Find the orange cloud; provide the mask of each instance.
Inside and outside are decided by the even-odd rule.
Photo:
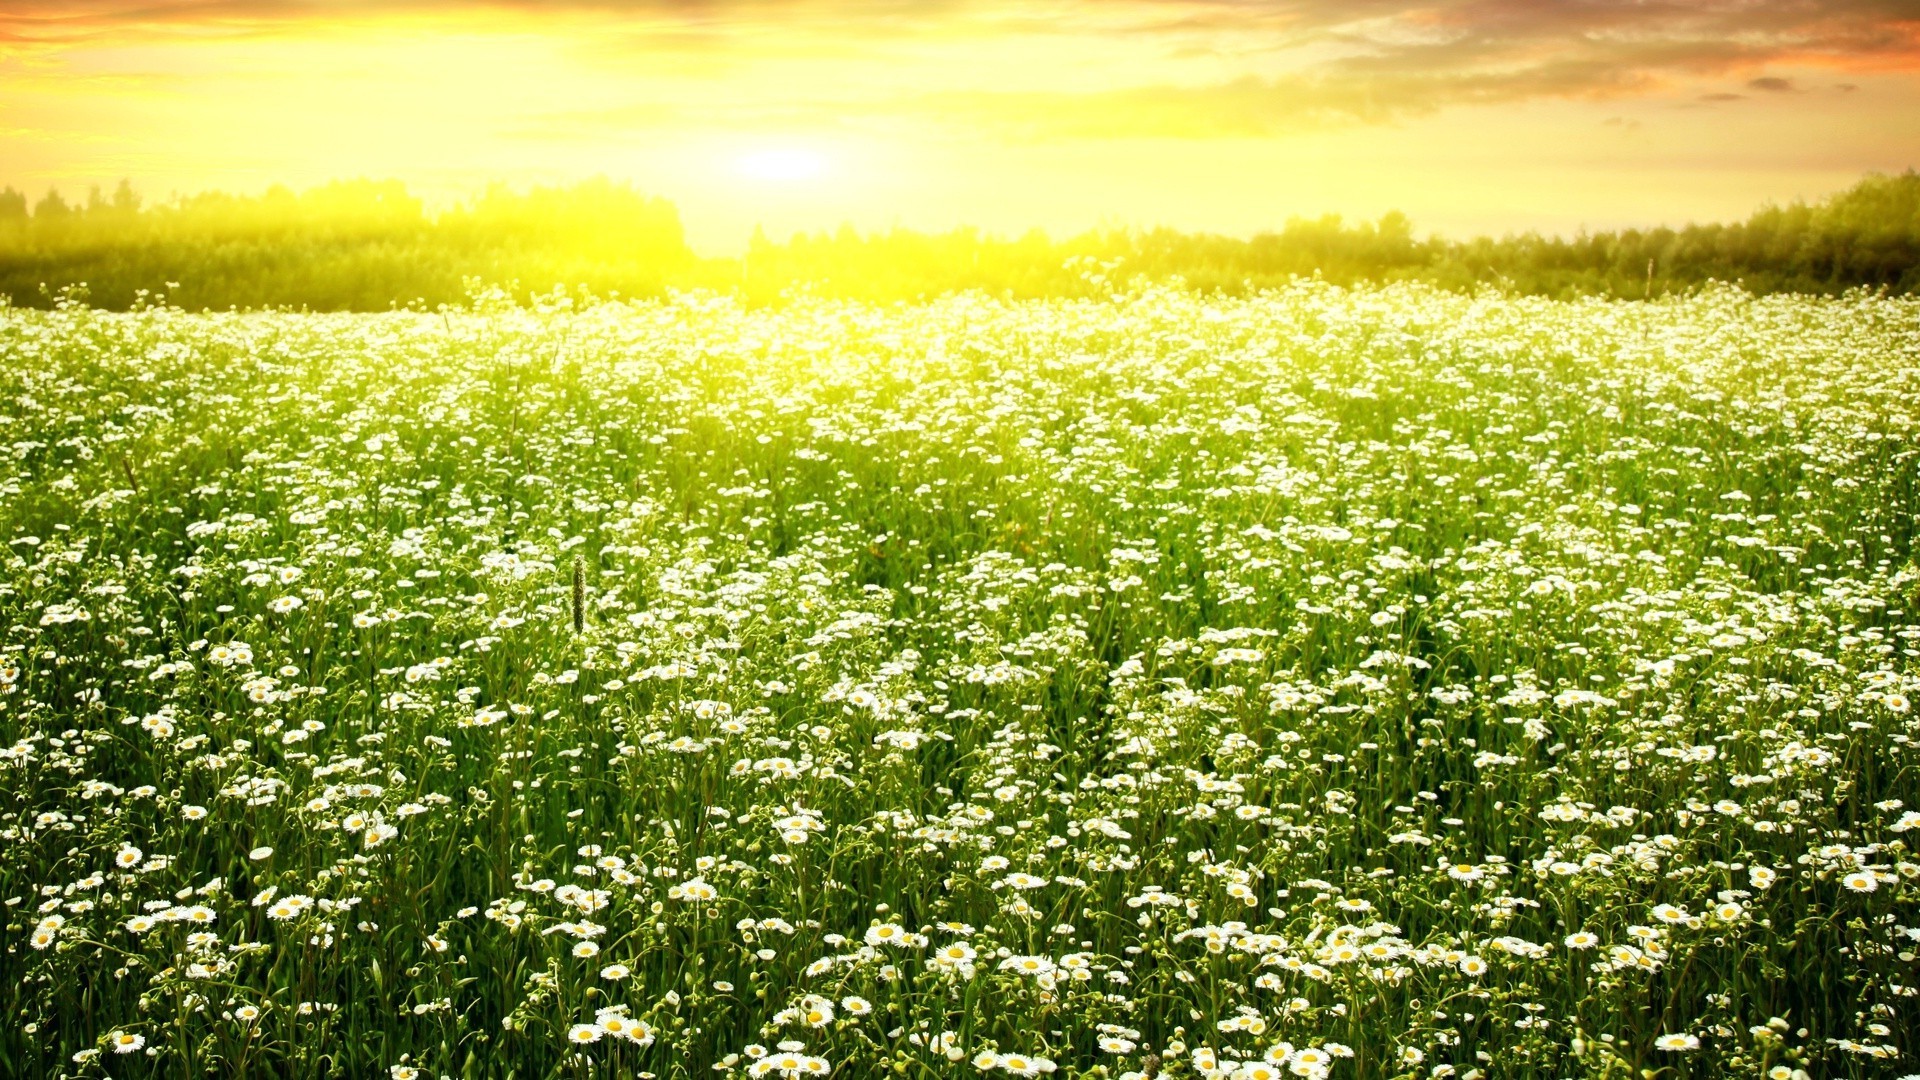
[[[0,0],[0,183],[69,186],[132,180],[150,193],[387,175],[447,198],[494,180],[551,183],[605,172],[674,198],[694,232],[741,236],[759,221],[793,228],[840,222],[1076,227],[1107,217],[1234,230],[1288,212],[1409,210],[1420,221],[1461,229],[1638,222],[1665,215],[1737,216],[1759,201],[1829,191],[1865,171],[1920,165],[1920,2],[1905,0],[489,0]],[[738,164],[761,152],[807,152],[825,163],[816,178],[773,183]]]
[[[1120,61],[1089,75],[1081,86],[921,85],[909,71],[879,87],[800,86],[754,113],[758,121],[823,105],[844,118],[896,116],[904,111],[1026,137],[1263,134],[1329,123],[1378,121],[1459,104],[1495,104],[1542,98],[1610,98],[1652,94],[1694,83],[1694,96],[1719,101],[1738,89],[1778,91],[1793,85],[1775,70],[1819,68],[1855,72],[1920,71],[1920,10],[1907,0],[1803,0],[1789,3],[1490,0],[1083,0],[1073,3],[1002,0],[597,0],[457,2],[450,0],[77,0],[0,2],[0,57],[160,41],[324,35],[353,27],[412,25],[497,32],[571,35],[588,62],[618,66],[639,57],[688,65],[690,54],[741,52],[759,61],[787,56],[819,62],[839,54],[876,62],[918,40],[976,39],[1061,45],[1128,42],[1166,59],[1174,78],[1158,78]],[[678,121],[682,108],[652,100],[609,107],[629,123]],[[1697,85],[1717,79],[1735,80],[1738,86]]]

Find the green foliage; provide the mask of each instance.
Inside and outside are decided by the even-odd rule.
[[[466,310],[355,315],[0,310],[0,1014],[0,1076],[51,1077],[901,1077],[1431,1078],[1870,1077],[1914,1072],[1920,1027],[1920,566],[1920,299],[1756,297],[1726,287],[1644,304],[1307,284],[1237,299],[1159,288],[1098,301],[955,298],[915,308],[804,300],[769,310],[726,298],[524,308],[495,293]]]
[[[196,309],[290,307],[324,311],[373,311],[408,305],[466,302],[474,278],[510,284],[521,299],[559,286],[584,287],[603,295],[657,295],[668,280],[693,265],[676,212],[670,205],[602,180],[563,190],[536,189],[524,195],[495,187],[473,204],[431,219],[398,182],[342,182],[296,194],[279,186],[256,198],[208,194],[141,211],[130,189],[82,210],[51,211],[44,200],[31,218],[9,217],[7,193],[0,193],[0,292],[19,306],[50,306],[65,288],[85,284],[90,304],[119,311],[163,296],[173,305]]]
[[[744,280],[748,296],[764,300],[792,291],[875,300],[918,299],[970,288],[1018,297],[1098,296],[1129,280],[1178,281],[1193,289],[1239,295],[1310,276],[1346,286],[1365,282],[1424,281],[1457,290],[1491,285],[1509,293],[1567,298],[1584,295],[1641,298],[1694,289],[1713,281],[1738,283],[1750,291],[1832,294],[1863,286],[1904,294],[1920,290],[1920,175],[1872,176],[1824,202],[1763,209],[1744,223],[1585,234],[1567,239],[1530,234],[1499,239],[1415,240],[1409,220],[1395,212],[1376,222],[1344,223],[1337,217],[1292,220],[1281,230],[1244,239],[1165,230],[1093,232],[1056,243],[1039,234],[1005,241],[965,229],[934,237],[902,230],[864,237],[847,230],[772,244],[759,237],[749,249]]]
[[[1037,232],[1007,240],[967,228],[937,235],[897,229],[865,235],[850,228],[774,241],[757,232],[739,259],[697,259],[688,251],[673,207],[604,181],[519,195],[497,186],[473,203],[430,218],[398,183],[343,182],[297,195],[279,187],[256,199],[206,194],[145,211],[125,184],[109,201],[96,190],[85,207],[70,207],[53,191],[28,216],[24,195],[0,191],[0,294],[19,306],[50,306],[65,288],[85,284],[92,304],[120,311],[157,295],[189,310],[280,306],[322,311],[362,311],[463,302],[473,279],[507,285],[520,300],[561,288],[645,298],[688,288],[733,291],[760,305],[809,296],[877,301],[922,300],[970,289],[1017,298],[1097,297],[1133,281],[1179,282],[1195,290],[1239,295],[1310,276],[1338,284],[1416,280],[1461,290],[1490,286],[1516,294],[1645,298],[1727,281],[1756,292],[1835,294],[1864,285],[1902,295],[1920,289],[1920,175],[1873,176],[1823,202],[1764,208],[1745,222],[1551,237],[1530,234],[1497,239],[1417,239],[1403,214],[1351,225],[1334,216],[1291,220],[1280,230],[1243,239],[1162,229],[1097,231],[1057,241]]]

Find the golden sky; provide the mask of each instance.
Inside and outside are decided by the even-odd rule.
[[[757,222],[774,234],[836,226],[1076,230],[1097,224],[1158,225],[1246,233],[1324,211],[1369,218],[1399,208],[1422,228],[1456,235],[1739,218],[1761,203],[1829,193],[1867,172],[1920,166],[1920,0],[738,0],[588,0],[478,4],[428,0],[0,0],[0,184],[79,195],[127,176],[149,198],[213,188],[244,192],[351,177],[398,178],[431,200],[459,199],[495,179],[522,185],[606,174],[676,202],[699,249],[734,251]]]

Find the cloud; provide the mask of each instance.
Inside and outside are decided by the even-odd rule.
[[[1018,138],[1259,135],[1324,125],[1387,122],[1448,107],[1546,99],[1600,100],[1665,95],[1674,100],[1731,101],[1743,95],[1712,88],[1734,78],[1762,96],[1784,95],[1800,85],[1777,71],[1920,72],[1920,0],[1274,0],[484,0],[0,0],[0,64],[11,53],[53,54],[98,44],[324,34],[359,25],[419,24],[569,37],[589,63],[676,71],[689,85],[739,69],[733,54],[829,69],[850,56],[895,72],[855,95],[836,79],[798,80],[788,96],[763,103],[765,115],[829,107],[851,123],[916,114]],[[926,42],[1055,50],[1087,73],[1070,88],[998,85],[951,59],[934,80],[913,69]],[[642,103],[629,111],[568,118],[579,128],[685,122],[684,111]],[[688,56],[728,57],[707,75]],[[1150,71],[1133,62],[1144,52],[1163,61]]]
[[[1748,50],[1858,60],[1878,57],[1912,61],[1920,32],[1920,5],[1910,0],[1789,0],[1765,4],[1742,0],[1587,0],[1578,3],[1511,0],[1085,0],[1043,3],[1032,0],[143,0],[0,0],[0,37],[52,41],[127,34],[244,32],[399,17],[468,18],[515,13],[533,20],[559,15],[676,25],[685,28],[764,27],[831,22],[853,36],[972,26],[1004,34],[1127,33],[1179,38],[1212,35],[1280,35],[1294,40],[1331,39],[1376,46],[1384,57],[1421,55],[1485,56],[1523,46],[1554,46],[1557,51],[1676,43],[1724,44],[1737,40]]]
[[[1744,77],[1746,88],[1771,96],[1799,90],[1793,78],[1758,73],[1776,67],[1920,71],[1920,6],[1895,2],[1670,4],[1628,2],[1540,3],[1535,0],[1477,0],[1418,7],[1382,2],[1260,4],[1196,0],[1159,8],[1177,15],[1137,31],[1171,35],[1257,25],[1276,48],[1335,47],[1338,52],[1301,73],[1275,77],[1243,77],[1200,86],[1152,85],[1065,94],[980,92],[939,96],[927,106],[977,126],[986,123],[1023,138],[1134,136],[1255,136],[1337,124],[1388,122],[1458,105],[1493,105],[1537,99],[1609,100],[1665,94],[1677,101],[1731,102],[1747,95],[1699,88],[1727,76]]]
[[[1906,0],[1802,0],[1771,4],[1621,0],[1557,3],[1534,0],[1445,0],[1430,4],[1301,0],[1271,4],[1217,0],[1174,4],[1181,18],[1158,24],[1156,33],[1245,26],[1296,48],[1335,47],[1340,52],[1301,75],[1228,81],[1215,86],[1130,88],[1102,95],[1030,100],[1011,122],[1027,132],[1110,134],[1132,123],[1140,134],[1260,134],[1335,121],[1381,122],[1457,105],[1489,105],[1542,98],[1599,100],[1682,93],[1727,76],[1743,77],[1749,89],[1770,95],[1797,91],[1795,80],[1765,72],[1781,68],[1920,73],[1920,5]],[[1745,95],[1711,91],[1698,95],[1706,101],[1737,101]]]
[[[994,129],[1017,138],[1040,140],[1063,137],[1124,137],[1197,138],[1269,135],[1355,123],[1385,123],[1461,104],[1489,105],[1538,97],[1590,92],[1603,85],[1609,94],[1626,93],[1642,77],[1632,72],[1596,73],[1577,63],[1543,66],[1523,73],[1398,73],[1379,71],[1360,78],[1340,73],[1270,79],[1245,78],[1203,87],[1151,86],[1072,94],[1039,94],[1028,92],[976,92],[934,96],[912,104],[967,127]]]
[[[826,21],[848,26],[882,27],[912,13],[921,21],[940,21],[965,4],[943,0],[802,0],[796,3],[777,0],[209,0],[0,0],[0,42],[67,44],[179,37],[240,37],[338,27],[358,23],[425,21],[503,28],[502,17],[519,19],[535,28],[551,17],[600,21],[605,27],[654,26],[688,35],[734,27],[755,28]]]

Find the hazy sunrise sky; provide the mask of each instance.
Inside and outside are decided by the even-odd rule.
[[[1764,202],[1827,194],[1866,173],[1920,166],[1920,0],[1762,2],[1447,0],[688,0],[473,4],[426,0],[0,1],[0,181],[38,196],[52,185],[74,198],[127,177],[150,199],[211,188],[248,192],[350,177],[397,178],[432,200],[454,200],[496,179],[523,185],[604,174],[676,201],[698,248],[733,251],[757,222],[776,234],[831,226],[1075,230],[1102,222],[1250,232],[1298,215],[1409,213],[1419,229],[1459,234],[1735,218]]]

